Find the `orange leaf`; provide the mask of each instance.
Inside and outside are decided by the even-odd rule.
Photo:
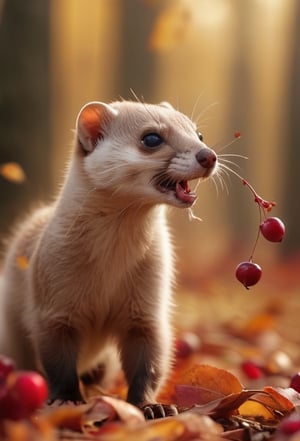
[[[300,405],[300,395],[294,390],[290,388],[282,389],[284,388],[275,388],[268,386],[261,391],[255,394],[245,403],[239,407],[239,413],[244,416],[256,416],[263,417],[267,419],[276,419],[279,414],[286,415],[292,412],[296,405]]]
[[[196,404],[186,411],[191,412],[200,415],[212,415],[220,417],[226,414],[230,414],[234,412],[245,402],[253,395],[257,393],[257,391],[248,391],[246,390],[239,393],[234,393],[211,401],[204,404]]]
[[[283,411],[291,411],[293,410],[295,406],[300,406],[300,395],[297,391],[292,388],[281,388],[279,387],[275,388],[270,386],[266,386],[265,388],[264,386],[264,391],[270,394],[274,399],[280,407],[276,409]]]
[[[234,393],[238,393],[242,391],[242,386],[237,378],[233,374],[226,370],[207,365],[195,365],[190,369],[186,372],[182,379],[181,383],[186,385],[190,385],[204,388],[204,389],[213,391],[225,395],[229,395]]]
[[[82,419],[87,408],[87,405],[81,405],[77,406],[69,405],[64,405],[56,408],[49,406],[42,414],[42,419],[48,423],[52,426],[56,428],[60,428],[69,429],[75,431],[81,431],[82,423]]]
[[[0,167],[0,175],[9,181],[20,184],[26,181],[26,176],[21,166],[18,164],[14,162],[7,162],[9,163],[2,164]]]
[[[274,417],[273,413],[266,408],[262,403],[254,401],[250,399],[241,405],[238,410],[240,415],[244,416],[245,417],[258,417],[266,419],[274,419]]]
[[[168,441],[174,441],[182,439],[182,436],[185,432],[185,424],[178,419],[172,418],[168,418],[146,423],[145,422],[135,429],[119,423],[108,423],[99,428],[98,430],[93,432],[93,435],[97,435],[102,441],[121,441],[125,440],[136,441],[147,441],[151,440]]]

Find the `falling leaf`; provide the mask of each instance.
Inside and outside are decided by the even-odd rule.
[[[24,270],[26,270],[27,269],[29,265],[29,261],[27,257],[23,255],[21,255],[17,257],[17,264],[19,268],[19,269]]]
[[[163,11],[158,17],[149,39],[149,48],[155,51],[165,51],[173,48],[183,40],[187,32],[191,17],[190,11],[181,5],[173,5]]]
[[[26,179],[26,177],[25,173],[22,168],[18,163],[14,162],[9,162],[4,164],[0,165],[0,175],[7,180],[15,183],[20,184],[24,183]]]

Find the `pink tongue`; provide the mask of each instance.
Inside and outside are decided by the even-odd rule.
[[[176,194],[177,198],[186,203],[193,203],[197,197],[195,193],[191,193],[189,188],[188,185],[187,181],[184,181],[184,189],[178,181],[176,184]]]

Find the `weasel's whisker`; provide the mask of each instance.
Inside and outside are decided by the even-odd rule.
[[[224,177],[220,172],[218,175],[218,179],[223,190],[225,189],[226,193],[229,194],[229,190],[228,186]]]
[[[236,167],[241,170],[242,169],[241,166],[230,160],[222,158],[220,159],[219,157],[219,163],[222,164],[226,163],[227,164],[231,164],[231,165]]]
[[[193,122],[194,114],[195,112],[200,100],[203,95],[203,92],[201,92],[196,99],[196,100],[193,106],[190,118]]]
[[[215,175],[213,176],[212,176],[211,180],[213,184],[216,191],[217,197],[219,197],[219,189],[217,184],[216,179],[218,179],[218,177],[219,176]]]
[[[213,102],[215,103],[212,103],[205,107],[200,113],[197,117],[195,121],[195,124],[198,125],[200,120],[204,114],[208,112],[208,110],[209,110],[213,107],[214,107],[220,103],[216,102]]]
[[[243,180],[243,178],[234,170],[227,165],[223,163],[220,163],[220,168],[223,172],[224,173],[225,173],[228,177],[230,173],[234,174],[236,176],[240,179]]]
[[[235,157],[244,159],[248,160],[249,158],[246,156],[238,154],[230,153],[226,153],[224,154],[218,154],[218,158],[229,157]]]
[[[222,147],[219,151],[218,149],[217,152],[218,155],[223,151],[232,145],[239,140],[239,138],[235,138],[233,139]]]
[[[222,163],[218,164],[220,165],[220,170],[223,175],[225,174],[230,180],[230,173],[228,172],[233,172],[233,170],[229,167],[224,164],[220,164]]]

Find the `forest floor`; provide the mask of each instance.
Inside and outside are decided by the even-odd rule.
[[[273,264],[264,270],[264,278],[248,291],[234,279],[234,263],[229,259],[202,275],[197,268],[185,268],[179,271],[175,310],[176,348],[176,357],[173,370],[159,396],[159,401],[168,404],[176,403],[180,415],[144,422],[143,414],[125,402],[126,386],[121,375],[114,389],[110,392],[115,398],[91,398],[87,405],[75,406],[64,405],[59,407],[43,409],[29,420],[20,422],[2,421],[3,441],[29,441],[86,440],[117,441],[122,440],[151,441],[244,440],[259,441],[264,439],[281,440],[300,440],[300,394],[290,387],[291,378],[300,371],[300,258],[295,258]],[[97,394],[97,390],[91,388],[85,392],[91,397]]]

